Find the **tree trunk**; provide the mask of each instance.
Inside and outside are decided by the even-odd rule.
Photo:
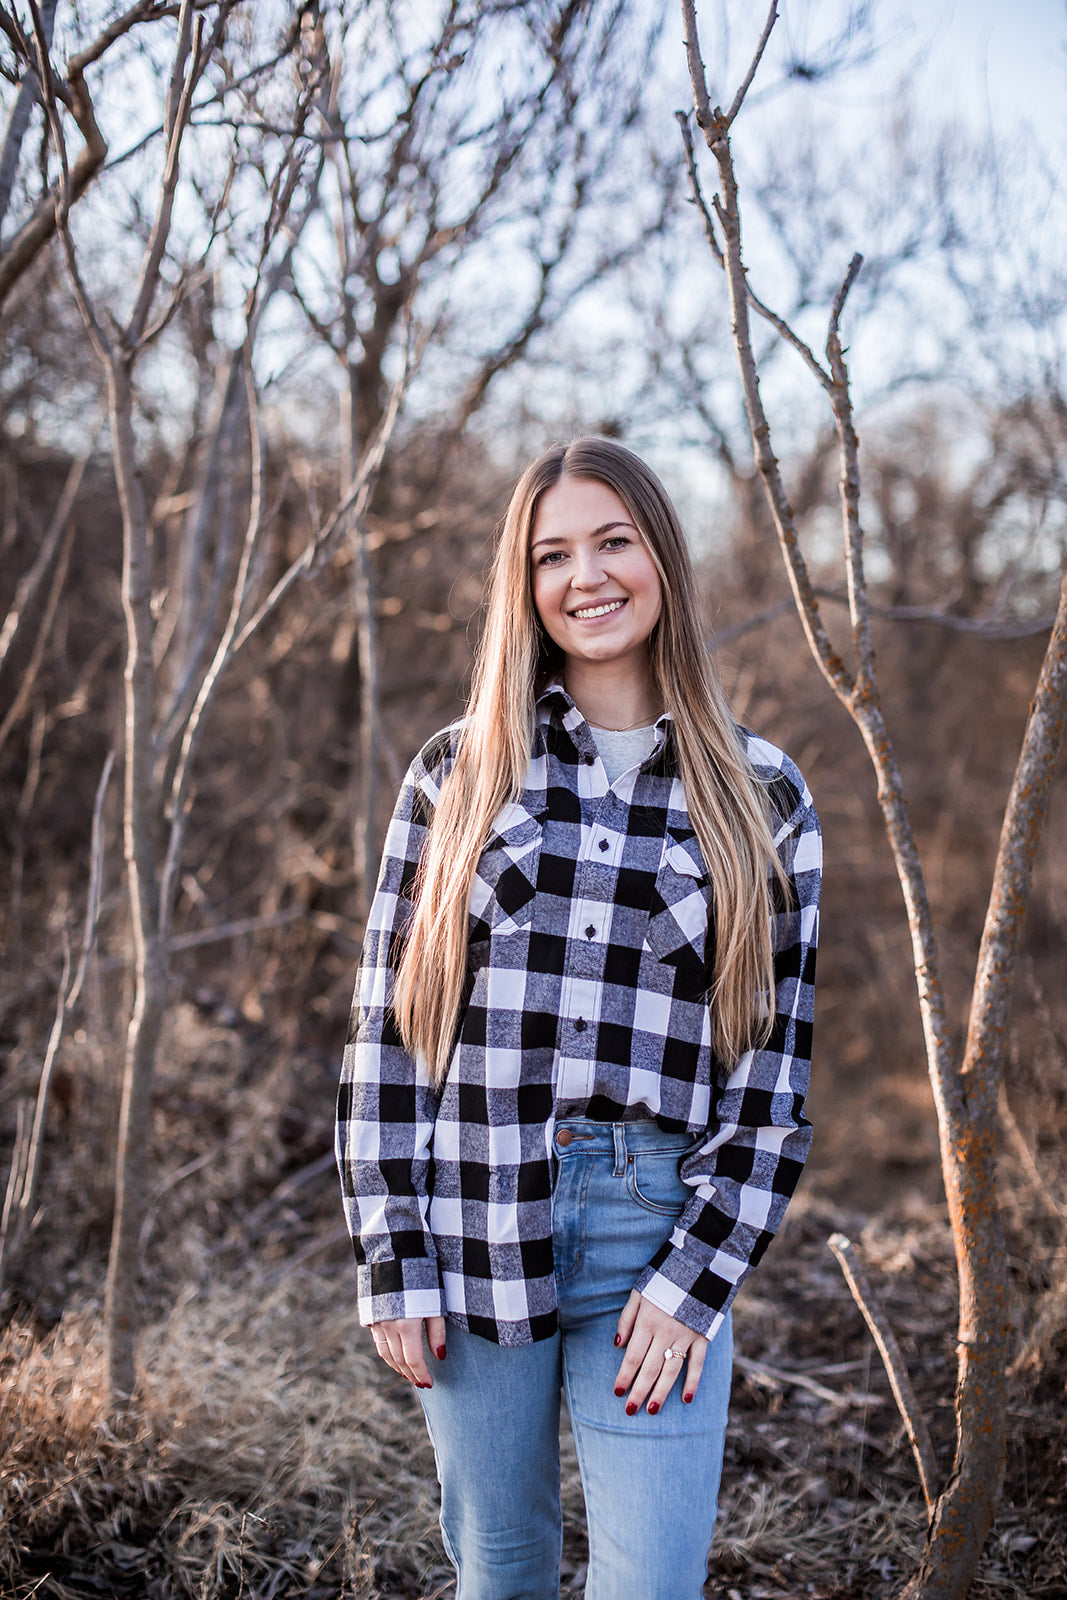
[[[28,73],[23,79],[9,117],[0,152],[0,236],[2,236],[21,156],[21,151],[33,107],[38,99],[37,85],[34,77]],[[39,8],[42,33],[47,48],[51,50],[57,0],[42,0]]]
[[[379,761],[382,736],[380,670],[375,571],[367,543],[365,517],[353,514],[348,518],[347,535],[352,562],[352,598],[356,624],[356,642],[360,684],[358,741],[350,741],[359,764],[354,783],[355,799],[353,826],[354,857],[359,888],[359,915],[364,919],[369,912],[376,874],[378,846],[376,824]],[[359,423],[358,373],[350,363],[347,374],[348,384],[342,404],[342,497],[350,492],[359,465],[361,438]]]
[[[905,1600],[962,1600],[971,1586],[994,1515],[1006,1444],[1007,1368],[1010,1350],[1009,1295],[995,1192],[995,1128],[997,1100],[1008,1057],[1012,978],[1028,900],[1034,860],[1046,817],[1049,788],[1061,742],[1067,692],[1067,581],[1065,577],[1002,828],[994,881],[980,949],[962,1076],[968,1114],[965,1125],[950,1127],[944,1167],[960,1280],[959,1375],[957,1394],[957,1449],[953,1472],[939,1502],[920,1569],[905,1592]]]
[[[133,401],[130,358],[118,349],[109,364],[108,391],[116,475],[123,520],[122,600],[127,640],[124,680],[125,706],[124,850],[128,879],[135,967],[135,999],[127,1036],[117,1154],[115,1207],[105,1302],[110,1387],[116,1403],[129,1400],[135,1380],[134,1343],[138,1243],[143,1206],[151,1088],[168,982],[168,959],[159,924],[158,794],[154,783],[152,725],[155,699],[151,567],[147,518],[132,423]]]
[[[1067,579],[1040,680],[1004,821],[992,894],[985,922],[964,1061],[958,1064],[950,1047],[938,972],[938,959],[921,865],[907,814],[899,769],[880,708],[863,560],[858,442],[853,423],[849,379],[839,334],[839,319],[862,258],[853,257],[834,302],[827,333],[825,366],[787,324],[758,300],[748,284],[741,247],[741,222],[729,133],[777,15],[774,0],[745,82],[726,115],[710,106],[697,35],[694,0],[681,0],[697,119],[718,166],[721,189],[712,214],[703,200],[687,127],[683,127],[691,187],[712,249],[728,278],[732,325],[754,453],[809,646],[830,686],[852,715],[863,736],[878,779],[878,796],[907,908],[931,1083],[938,1115],[943,1172],[956,1253],[960,1293],[956,1456],[951,1476],[938,1498],[921,1567],[906,1589],[903,1600],[963,1600],[973,1582],[996,1507],[1005,1453],[1009,1340],[1008,1287],[996,1192],[995,1113],[1007,1055],[1011,983],[1067,698]],[[838,432],[843,532],[856,672],[853,678],[826,633],[796,534],[795,522],[772,446],[749,329],[750,305],[796,349],[829,398]]]

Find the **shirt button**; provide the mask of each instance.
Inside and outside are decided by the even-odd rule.
[[[575,1031],[581,1033],[585,1031],[587,1026],[587,1021],[583,1018],[577,1018],[574,1024]]]
[[[597,930],[594,925],[590,925],[585,929],[585,934],[588,939],[592,939],[595,935]]]
[[[565,1148],[571,1143],[573,1136],[571,1130],[564,1128],[557,1131],[556,1138],[559,1145]]]
[[[595,757],[591,754],[586,754],[583,758],[584,764],[588,766],[595,764]]]
[[[609,844],[606,839],[602,839],[599,843],[598,847],[601,851],[605,851],[609,848]]]

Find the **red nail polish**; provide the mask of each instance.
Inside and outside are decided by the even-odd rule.
[[[638,1409],[637,1405],[633,1402],[628,1402],[625,1409],[628,1416],[632,1416],[635,1415]]]
[[[615,1397],[622,1397],[626,1392],[624,1387],[615,1387],[614,1391]]]
[[[694,1398],[693,1394],[689,1393],[683,1394],[683,1403],[687,1404],[691,1404]]]
[[[446,1356],[446,1346],[442,1344],[436,1347],[435,1353],[438,1360],[443,1361]]]
[[[647,1410],[650,1415],[654,1415],[658,1413],[660,1406],[658,1402],[653,1401],[648,1404]]]
[[[621,1334],[616,1333],[614,1340],[615,1347],[620,1347],[622,1343]]]

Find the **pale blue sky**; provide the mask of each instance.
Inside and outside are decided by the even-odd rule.
[[[988,104],[998,116],[1023,117],[1035,123],[1053,123],[1062,134],[1067,123],[1067,6],[1063,0],[941,0],[935,4],[912,0],[911,8],[919,35],[934,35],[930,66],[947,91],[963,106],[972,105],[980,115]]]

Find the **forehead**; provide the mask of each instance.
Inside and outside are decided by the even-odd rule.
[[[541,495],[531,529],[531,544],[548,539],[573,539],[593,536],[607,526],[620,523],[635,527],[633,519],[626,505],[614,490],[600,481],[565,476]]]

